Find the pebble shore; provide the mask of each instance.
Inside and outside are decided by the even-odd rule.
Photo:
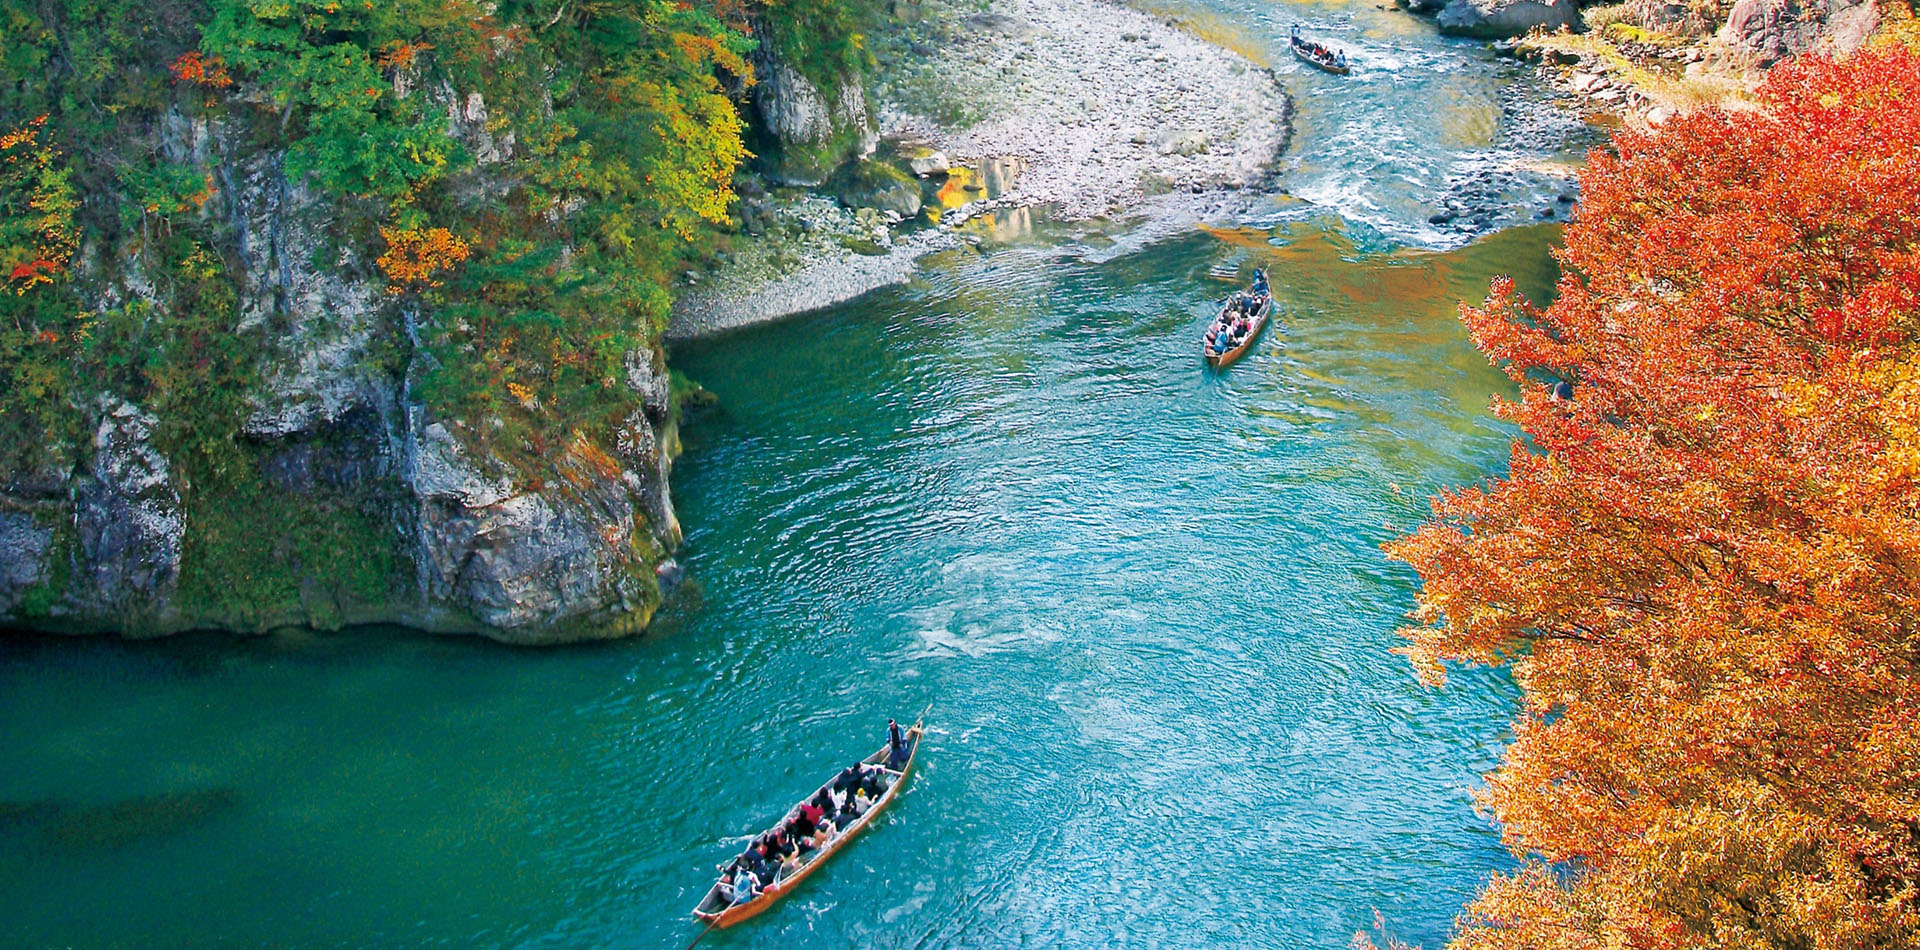
[[[943,215],[938,225],[895,233],[858,223],[846,209],[823,210],[817,197],[783,200],[780,213],[807,227],[772,231],[682,292],[667,336],[686,339],[839,304],[874,289],[909,280],[920,257],[961,244],[960,223],[988,211],[1016,207],[1040,208],[1053,220],[1181,215],[1266,185],[1290,134],[1290,103],[1269,69],[1184,32],[1166,21],[1109,0],[994,0],[988,12],[947,0],[921,0],[922,32],[941,38],[934,46],[915,41],[910,54],[883,60],[874,85],[882,138],[938,150],[958,166],[1013,165],[1019,172],[987,198]],[[872,239],[885,253],[863,253],[848,246]]]

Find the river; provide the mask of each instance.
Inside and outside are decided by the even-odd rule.
[[[1193,231],[1130,253],[1080,255],[1047,231],[930,258],[921,279],[835,309],[679,347],[674,364],[713,390],[720,404],[692,412],[675,480],[689,577],[645,638],[579,648],[527,650],[385,630],[138,642],[0,638],[0,946],[374,945],[682,946],[699,932],[686,918],[719,861],[837,766],[879,744],[885,720],[932,708],[916,777],[876,826],[776,910],[701,947],[1342,947],[1379,912],[1397,936],[1437,948],[1461,905],[1508,858],[1470,792],[1498,756],[1516,693],[1504,675],[1463,670],[1444,691],[1424,690],[1390,649],[1413,596],[1411,573],[1382,559],[1379,544],[1419,522],[1428,493],[1499,472],[1514,433],[1485,411],[1507,384],[1470,346],[1453,310],[1504,272],[1538,300],[1552,287],[1554,224],[1512,227],[1467,245],[1422,229],[1433,196],[1394,178],[1369,191],[1369,163],[1530,162],[1540,156],[1499,146],[1500,127],[1461,137],[1409,98],[1398,107],[1413,145],[1343,161],[1339,108],[1387,109],[1386,96],[1288,70],[1303,120],[1287,183],[1316,204],[1276,200],[1252,228]],[[1214,300],[1258,263],[1271,266],[1283,316],[1244,362],[1222,373],[1202,370],[1195,343]],[[1283,8],[1333,33],[1384,16],[1218,0],[1210,21],[1284,45]],[[1415,23],[1401,41],[1481,79],[1459,84],[1499,115],[1504,67]]]

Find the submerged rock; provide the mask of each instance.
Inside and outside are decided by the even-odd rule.
[[[55,807],[51,815],[50,838],[59,845],[72,848],[118,848],[146,839],[173,834],[198,826],[236,809],[240,801],[239,793],[231,788],[213,788],[133,798],[101,805],[78,807]]]

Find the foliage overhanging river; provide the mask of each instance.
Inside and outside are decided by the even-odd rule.
[[[675,364],[719,394],[720,407],[696,413],[675,478],[691,578],[644,639],[538,652],[385,632],[156,642],[0,639],[0,945],[396,944],[683,945],[711,867],[837,766],[879,744],[884,719],[934,707],[919,775],[877,826],[770,915],[706,940],[712,947],[1169,946],[1341,947],[1379,911],[1399,936],[1437,947],[1462,903],[1507,857],[1468,793],[1497,758],[1514,695],[1505,677],[1468,670],[1443,691],[1424,691],[1390,649],[1413,596],[1410,573],[1383,561],[1377,545],[1420,519],[1427,493],[1501,470],[1512,433],[1485,412],[1505,383],[1470,346],[1453,310],[1504,272],[1537,300],[1552,286],[1554,226],[1517,227],[1453,252],[1394,250],[1389,236],[1418,241],[1434,190],[1408,186],[1463,162],[1537,159],[1497,148],[1502,66],[1398,13],[1220,3],[1189,5],[1278,64],[1292,15],[1358,52],[1422,60],[1453,81],[1440,93],[1287,75],[1303,113],[1288,185],[1349,212],[1349,221],[1280,201],[1260,230],[1199,231],[1093,264],[1034,240],[931,260],[923,280],[830,311],[679,348]],[[1245,361],[1223,375],[1202,372],[1194,343],[1222,283],[1208,269],[1271,264],[1285,316]],[[1339,116],[1405,132],[1382,153],[1355,154]]]

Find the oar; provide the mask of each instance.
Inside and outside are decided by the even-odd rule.
[[[687,946],[686,950],[691,950],[709,933],[717,927],[717,920],[708,921],[706,925]]]

